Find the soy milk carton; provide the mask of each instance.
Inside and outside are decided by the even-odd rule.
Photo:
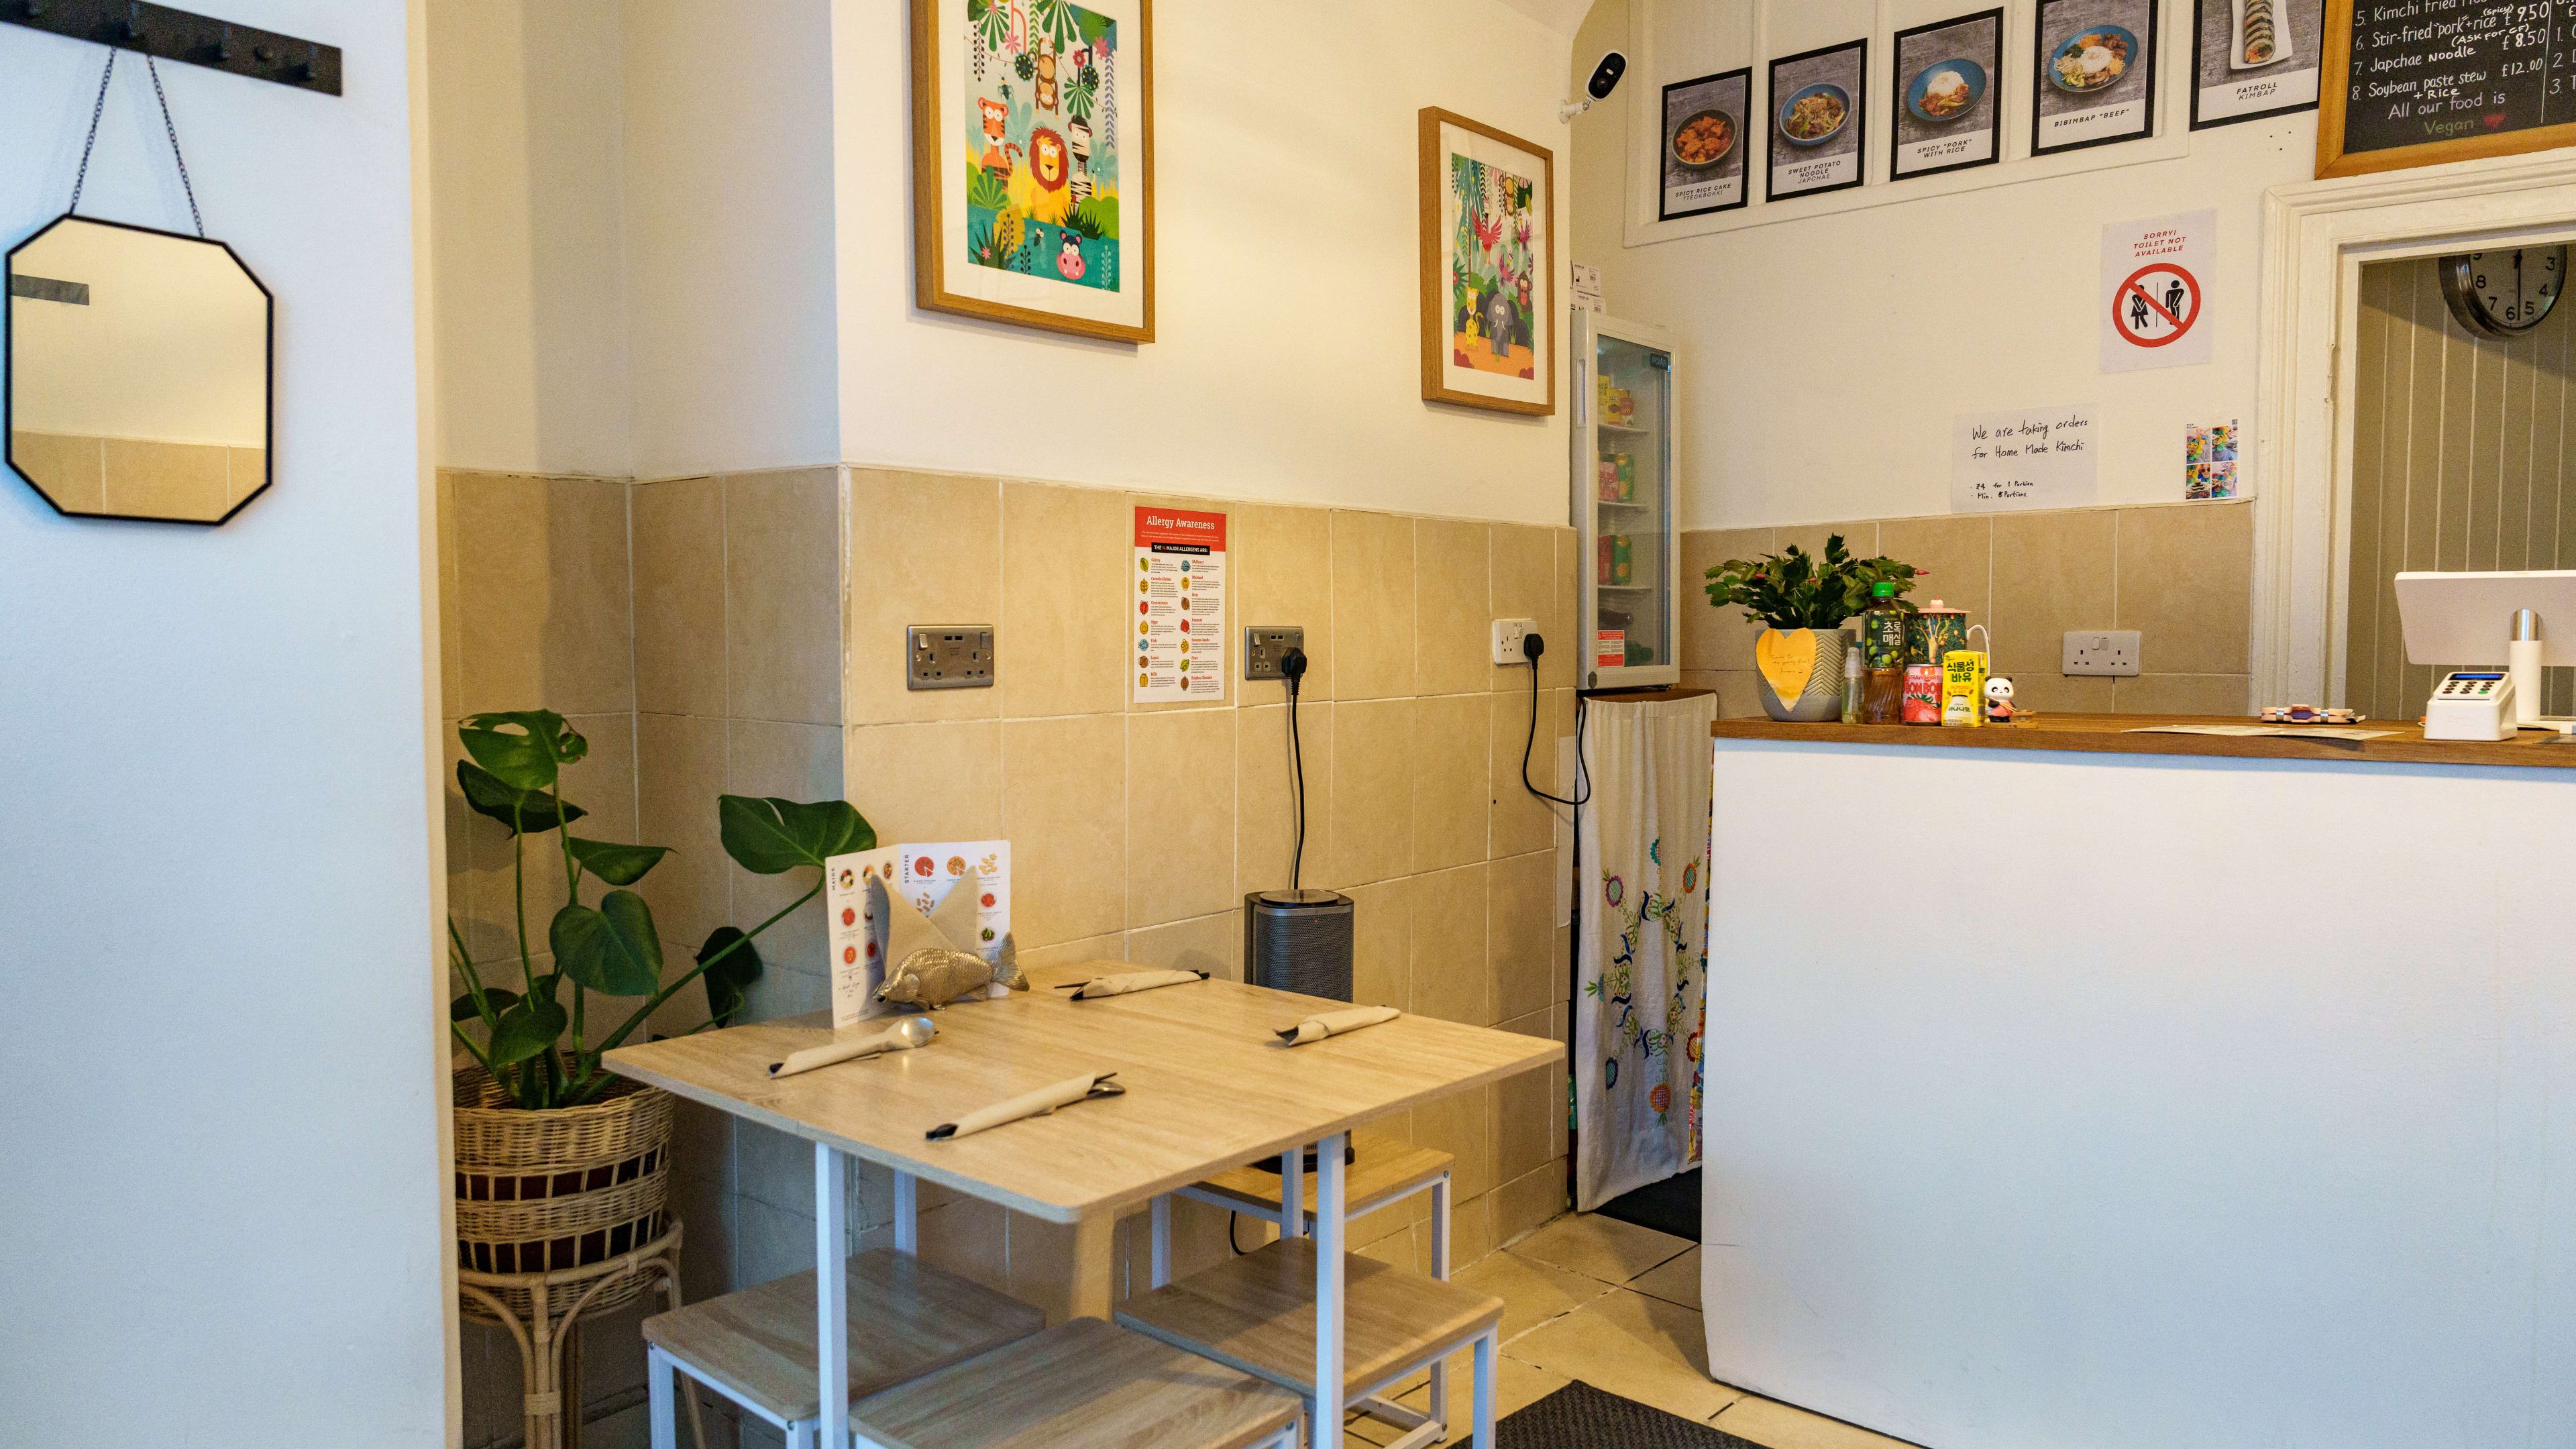
[[[1982,694],[1988,671],[1988,659],[1985,652],[1961,649],[1947,652],[1942,657],[1942,671],[1940,725],[1950,727],[1980,727]]]

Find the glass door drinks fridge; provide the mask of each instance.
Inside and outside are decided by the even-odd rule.
[[[1673,522],[1675,445],[1673,391],[1678,354],[1669,336],[1658,329],[1577,310],[1572,314],[1575,346],[1572,513],[1581,536],[1577,676],[1585,689],[1636,688],[1677,684],[1677,538]]]

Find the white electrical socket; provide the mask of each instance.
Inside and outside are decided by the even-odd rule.
[[[2063,637],[2061,673],[2066,676],[2103,676],[2132,677],[2140,674],[2140,631],[2068,631]]]
[[[1492,663],[1499,665],[1513,665],[1527,662],[1523,653],[1523,642],[1526,636],[1537,630],[1537,621],[1533,619],[1497,619],[1492,622]]]

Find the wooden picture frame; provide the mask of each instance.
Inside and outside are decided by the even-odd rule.
[[[1153,59],[1152,0],[911,0],[912,98],[916,305],[923,309],[1104,340],[1147,344],[1155,339]]]
[[[1418,117],[1422,393],[1423,399],[1530,416],[1554,415],[1558,341],[1564,319],[1558,315],[1552,151],[1438,107],[1425,107]],[[1478,184],[1479,210],[1471,215],[1458,188],[1471,176]],[[1505,349],[1498,357],[1494,344],[1498,335]]]
[[[2576,145],[2576,121],[2400,147],[2346,152],[2355,0],[2327,0],[2323,40],[2323,73],[2319,110],[2316,175],[2319,179],[2367,174],[2467,160],[2519,154]],[[2576,75],[2562,77],[2542,71],[2541,86],[2563,79],[2570,83],[2562,98],[2576,114]],[[2545,54],[2566,43],[2553,38],[2543,41]],[[2576,19],[2561,11],[2556,21]]]

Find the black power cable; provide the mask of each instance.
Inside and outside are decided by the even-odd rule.
[[[1556,796],[1536,787],[1529,779],[1529,767],[1539,709],[1538,662],[1545,649],[1543,636],[1535,632],[1524,635],[1523,650],[1530,673],[1532,704],[1521,772],[1525,789],[1535,797],[1579,810],[1591,800],[1591,785],[1583,750],[1584,732],[1588,717],[1587,701],[1578,693],[1576,704],[1577,719],[1576,744],[1577,796],[1572,799]]]
[[[1296,811],[1296,843],[1292,863],[1292,892],[1300,889],[1303,845],[1306,825],[1306,802],[1302,771],[1302,748],[1298,731],[1297,708],[1302,678],[1308,667],[1308,660],[1301,649],[1290,648],[1283,652],[1280,663],[1287,693],[1288,717],[1295,771]]]

